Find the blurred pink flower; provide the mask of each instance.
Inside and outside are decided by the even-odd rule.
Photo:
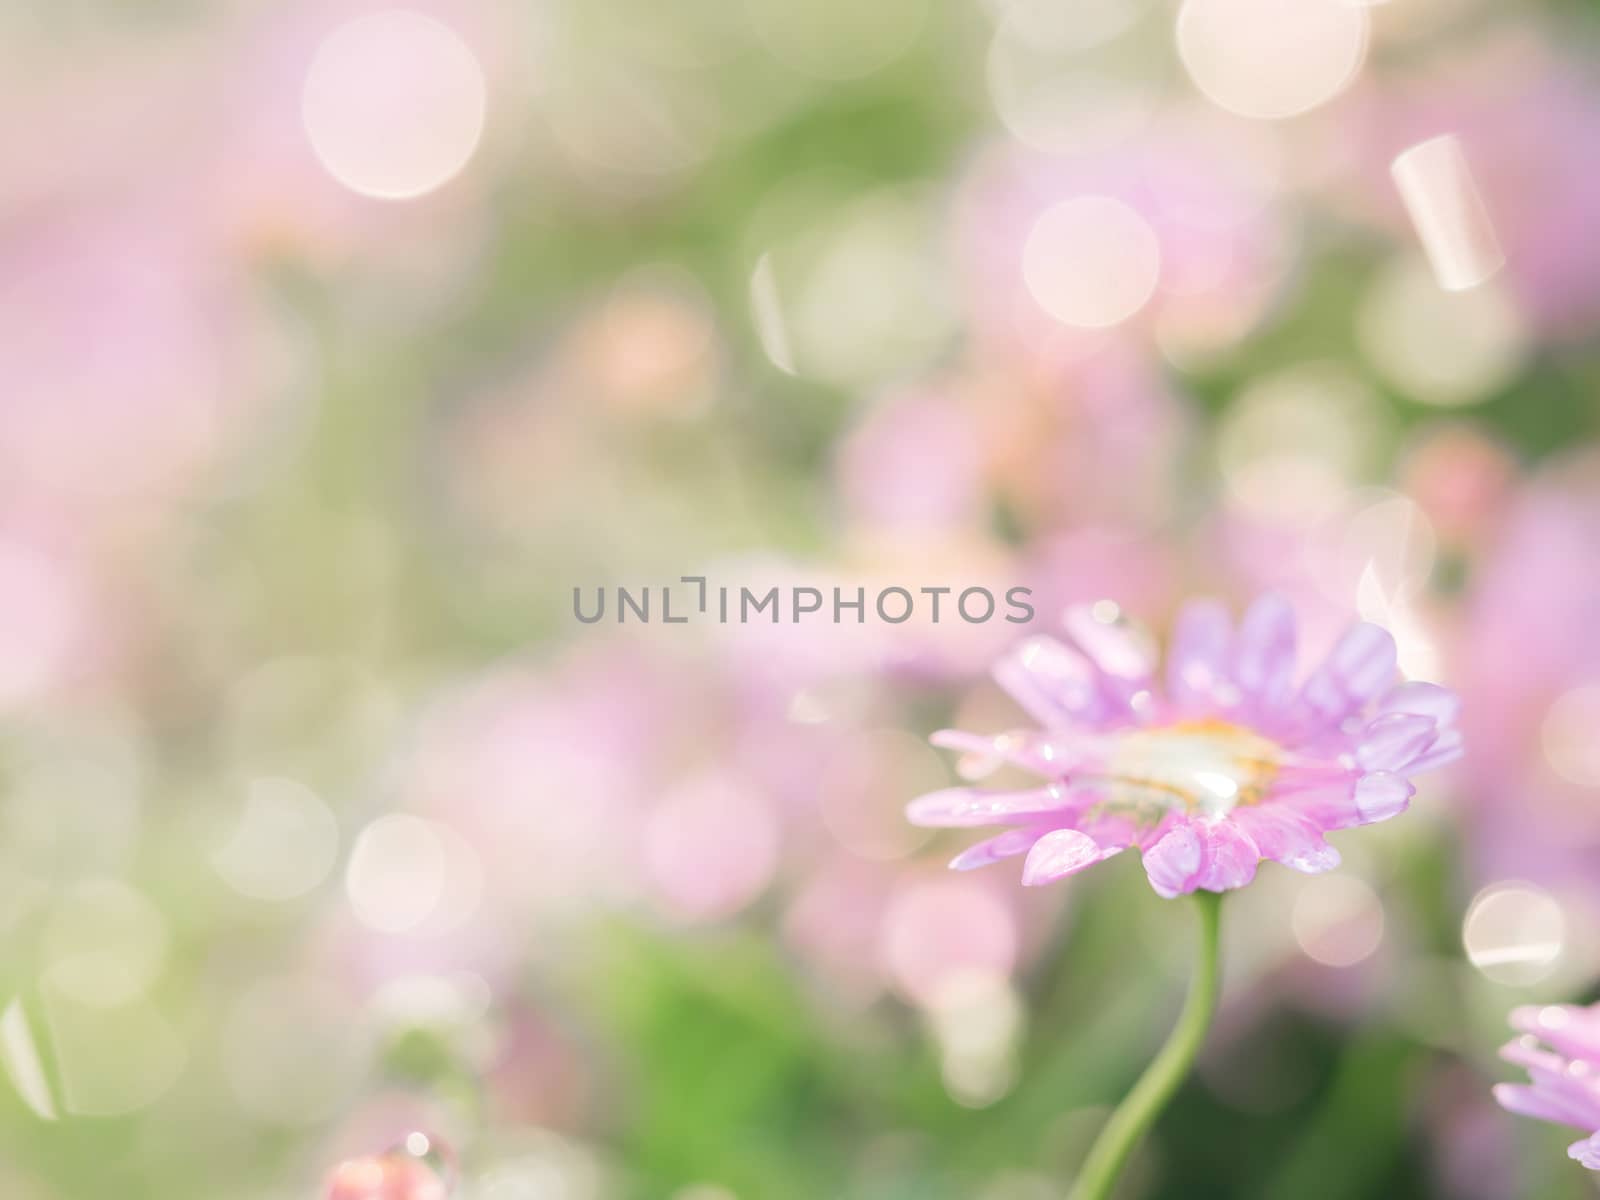
[[[430,1137],[435,1141],[440,1134],[459,1140],[465,1132],[459,1119],[451,1117],[438,1099],[403,1087],[378,1091],[366,1097],[343,1116],[321,1145],[322,1158],[327,1161],[367,1158],[373,1146],[400,1147],[408,1135],[420,1129],[434,1131]]]
[[[632,890],[632,871],[620,872],[600,865],[620,852],[634,853],[634,843],[616,846],[615,831],[636,827],[642,805],[655,786],[669,727],[688,734],[670,715],[672,706],[666,665],[627,641],[587,644],[541,671],[518,662],[494,668],[449,690],[424,717],[401,762],[402,787],[411,807],[446,821],[466,838],[480,857],[490,898],[499,909],[552,914],[625,898]]]
[[[8,650],[0,661],[0,713],[34,702],[93,671],[107,655],[107,641],[114,641],[114,626],[100,608],[101,595],[79,549],[72,541],[0,521],[0,624],[9,631]]]
[[[980,423],[961,406],[939,392],[903,392],[886,397],[842,443],[838,456],[839,489],[847,514],[855,520],[889,532],[923,533],[970,525],[984,514]]]
[[[504,1125],[537,1126],[544,1129],[577,1131],[582,1128],[596,1097],[597,1082],[589,1048],[565,1022],[524,1002],[512,1001],[498,1014],[500,1027],[492,1058],[483,1076],[485,1096],[493,1122]]]
[[[405,806],[446,823],[470,843],[483,870],[488,915],[512,911],[562,926],[598,911],[645,904],[681,923],[715,922],[733,917],[767,890],[786,862],[813,849],[823,835],[818,820],[818,778],[856,727],[846,721],[794,719],[798,683],[786,675],[747,670],[742,660],[721,656],[717,645],[693,647],[624,634],[598,634],[550,664],[514,663],[492,669],[447,691],[420,722],[397,766]],[[486,919],[485,935],[505,924]]]
[[[1473,547],[1493,532],[1507,504],[1517,470],[1512,452],[1487,432],[1467,423],[1451,423],[1425,430],[1423,436],[1408,451],[1399,470],[1404,489],[1428,517],[1442,542]]]
[[[326,1200],[445,1200],[450,1192],[435,1171],[424,1162],[399,1155],[390,1154],[349,1160],[339,1165],[330,1177],[326,1189]]]
[[[1591,880],[1600,846],[1600,826],[1594,802],[1593,737],[1584,720],[1582,699],[1600,689],[1600,635],[1593,617],[1600,600],[1600,562],[1592,551],[1600,536],[1600,475],[1593,451],[1557,458],[1510,494],[1472,564],[1454,643],[1452,676],[1469,701],[1462,720],[1470,749],[1461,781],[1471,820],[1470,863],[1478,879],[1524,878],[1544,885]]]
[[[765,890],[777,868],[779,851],[779,825],[765,795],[730,772],[711,771],[678,785],[654,807],[646,822],[643,852],[645,870],[657,898],[677,918],[686,922],[708,922],[734,915]]]
[[[1067,376],[1034,376],[1014,361],[977,375],[960,393],[983,446],[990,485],[1022,522],[1051,529],[1085,521],[1149,528],[1170,518],[1175,506],[1186,437],[1192,432],[1188,403],[1165,382],[1153,362],[1127,346],[1108,346],[1074,366]]]
[[[1475,1071],[1463,1062],[1442,1068],[1427,1085],[1423,1118],[1431,1131],[1433,1174],[1439,1193],[1454,1200],[1499,1200],[1517,1194],[1517,1163],[1507,1121],[1479,1085]]]
[[[86,211],[32,221],[21,238],[0,239],[0,319],[10,332],[0,344],[0,384],[9,400],[0,410],[0,471],[10,493],[73,504],[112,504],[166,497],[190,484],[211,463],[246,404],[229,396],[229,366],[238,366],[241,336],[235,297],[204,261],[202,252],[174,220],[131,204],[120,214]]]
[[[988,979],[1007,979],[1018,962],[1020,936],[1017,911],[994,890],[975,879],[914,874],[902,881],[891,897],[882,923],[880,955],[888,979],[900,994],[923,1007],[936,1007],[951,988],[976,975]]]
[[[1111,606],[1079,606],[1065,616],[1071,645],[1046,637],[1031,638],[995,666],[995,679],[1045,728],[990,736],[944,730],[934,742],[967,753],[964,774],[978,778],[1007,763],[1048,778],[1044,787],[1004,792],[952,787],[913,801],[908,814],[916,824],[953,827],[1011,824],[1016,828],[966,850],[950,866],[961,871],[1026,853],[1022,882],[1033,886],[1063,878],[1135,845],[1154,888],[1162,896],[1246,886],[1263,857],[1311,874],[1334,868],[1340,857],[1322,836],[1332,830],[1385,820],[1405,810],[1415,789],[1407,777],[1453,760],[1460,752],[1455,695],[1430,683],[1394,683],[1397,650],[1389,633],[1365,622],[1354,625],[1298,689],[1294,686],[1296,630],[1293,611],[1282,598],[1269,594],[1252,605],[1235,633],[1221,604],[1193,601],[1178,616],[1163,696],[1156,691],[1154,647]]]
[[[1522,1036],[1502,1047],[1501,1057],[1529,1071],[1530,1084],[1496,1084],[1493,1095],[1502,1106],[1514,1113],[1594,1132],[1569,1147],[1569,1155],[1590,1170],[1600,1170],[1600,1006],[1523,1006],[1512,1011],[1509,1022]]]
[[[1144,612],[1170,612],[1181,573],[1179,550],[1171,537],[1155,533],[1144,534],[1118,526],[1086,525],[1071,531],[1038,538],[1032,543],[1025,577],[1034,590],[1033,601],[1038,612],[1052,618],[1073,605],[1109,598],[1125,608]]]
[[[885,866],[838,853],[817,864],[797,888],[784,913],[782,931],[786,945],[807,963],[807,976],[822,981],[818,995],[829,1004],[863,1008],[878,996],[883,983],[880,971],[880,935],[894,880]]]

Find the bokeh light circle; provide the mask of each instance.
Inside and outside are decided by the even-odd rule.
[[[925,188],[880,189],[851,201],[817,200],[830,208],[820,222],[815,213],[803,215],[759,264],[751,282],[753,312],[770,358],[781,368],[851,388],[879,385],[924,370],[941,355],[957,328],[956,285],[939,237],[940,211],[936,195]]]
[[[235,824],[209,857],[214,870],[235,891],[248,898],[271,902],[287,901],[309,893],[329,877],[337,858],[339,842],[338,822],[325,803],[308,788],[294,780],[262,776],[250,781]]]
[[[420,13],[397,9],[360,16],[334,29],[319,45],[301,89],[301,112],[305,131],[320,162],[339,183],[362,195],[383,199],[408,199],[434,191],[456,176],[471,158],[481,140],[487,109],[487,87],[482,67],[468,45],[452,29]]]
[[[1104,6],[1103,12],[1088,14],[1076,6],[1019,5],[1005,13],[990,44],[985,63],[986,88],[998,118],[1017,139],[1042,151],[1066,153],[1111,147],[1124,142],[1149,122],[1167,88],[1170,65],[1166,55],[1153,54],[1141,13],[1131,5]]]
[[[1148,223],[1130,206],[1110,196],[1084,195],[1063,201],[1046,210],[1032,226],[1022,253],[1025,285],[1039,306],[1061,323],[1082,328],[1103,328],[1117,325],[1135,315],[1151,298],[1159,280],[1161,257],[1158,239]]]
[[[1490,284],[1459,291],[1441,290],[1428,266],[1419,258],[1405,258],[1390,265],[1377,278],[1360,306],[1357,324],[1358,339],[1365,356],[1386,381],[1412,399],[1444,407],[1479,402],[1506,384],[1521,366],[1527,349],[1528,335],[1521,315],[1505,291]]]
[[[461,925],[478,907],[482,889],[481,867],[473,848],[454,830],[444,824],[397,812],[377,818],[357,836],[346,868],[345,885],[351,907],[358,919],[369,928],[382,933],[442,933]]]
[[[1463,944],[1470,962],[1486,977],[1498,983],[1521,985],[1536,983],[1554,970],[1566,944],[1566,920],[1560,904],[1546,891],[1525,883],[1505,883],[1487,887],[1474,898],[1463,923]]]
[[[1295,939],[1307,956],[1323,965],[1342,968],[1352,966],[1369,958],[1381,945],[1385,926],[1384,911],[1378,896],[1367,883],[1349,873],[1314,877],[1302,887],[1291,912],[1291,926]]]
[[[1358,376],[1336,362],[1316,361],[1286,366],[1248,384],[1225,414],[1216,436],[1217,463],[1232,502],[1251,516],[1278,525],[1309,525],[1326,514],[1372,466],[1384,425],[1384,413],[1376,395]]]
[[[1558,697],[1550,707],[1541,726],[1541,746],[1547,762],[1558,775],[1572,783],[1589,788],[1600,788],[1600,684],[1591,684],[1570,690]]]
[[[48,964],[45,974],[48,983],[82,1005],[95,1008],[114,1007],[139,999],[160,975],[168,950],[168,932],[161,912],[145,895],[116,880],[90,880],[75,885],[53,910],[40,938]]]
[[[1332,99],[1353,79],[1365,56],[1370,20],[1364,7],[1330,0],[1186,0],[1178,17],[1177,38],[1180,56],[1195,86],[1212,102],[1239,115],[1261,119],[1282,119],[1308,111]]]

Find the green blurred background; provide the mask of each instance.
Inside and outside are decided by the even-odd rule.
[[[1183,595],[1284,589],[1302,610],[1313,651],[1353,614],[1395,629],[1404,670],[1462,690],[1470,755],[1394,825],[1339,840],[1346,871],[1310,881],[1271,868],[1229,903],[1227,997],[1208,1052],[1126,1181],[1127,1198],[1582,1197],[1592,1189],[1554,1131],[1514,1121],[1488,1099],[1513,1004],[1591,998],[1599,972],[1600,724],[1600,404],[1600,96],[1592,5],[1402,0],[1379,4],[1024,0],[440,0],[399,9],[333,0],[6,3],[0,21],[0,1001],[0,1196],[17,1200],[322,1196],[330,1171],[424,1129],[450,1147],[468,1200],[1041,1200],[1062,1196],[1092,1132],[1164,1035],[1181,996],[1191,913],[1152,895],[1131,862],[1025,895],[1009,870],[946,875],[956,845],[902,824],[903,803],[953,777],[922,738],[945,723],[998,731],[1018,719],[984,673],[1017,630],[996,624],[580,624],[573,590],[674,584],[1032,586],[1043,626],[1069,601],[1110,598],[1161,633]],[[1398,153],[1440,135],[1461,146],[1505,265],[1478,244],[1473,287],[1443,290],[1389,174]]]

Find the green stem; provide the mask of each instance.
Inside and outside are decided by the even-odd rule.
[[[1176,1093],[1199,1052],[1216,1007],[1220,979],[1219,942],[1221,893],[1195,892],[1199,918],[1199,947],[1193,977],[1184,1008],[1167,1042],[1101,1130],[1087,1156],[1070,1200],[1108,1200],[1132,1151]]]

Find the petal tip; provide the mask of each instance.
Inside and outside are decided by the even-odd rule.
[[[1600,1132],[1595,1133],[1568,1146],[1568,1156],[1590,1171],[1600,1171]]]
[[[1040,886],[1078,872],[1119,851],[1103,848],[1085,833],[1072,829],[1057,829],[1039,839],[1029,852],[1023,868],[1022,879],[1023,886]]]
[[[1409,780],[1387,771],[1373,771],[1364,775],[1357,781],[1354,791],[1354,803],[1363,823],[1370,824],[1387,820],[1406,810],[1416,790]]]

